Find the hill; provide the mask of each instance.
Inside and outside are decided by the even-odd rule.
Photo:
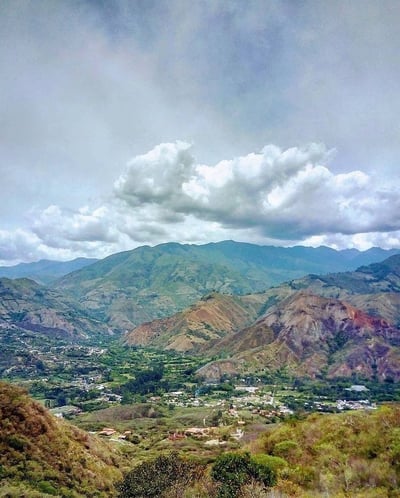
[[[225,241],[201,246],[170,243],[152,247],[145,246],[126,252],[115,254],[60,279],[54,284],[54,288],[78,298],[83,306],[101,320],[121,331],[130,330],[141,323],[170,315],[185,308],[212,291],[238,295],[259,292],[286,280],[300,277],[311,272],[339,271],[356,268],[360,264],[377,261],[392,253],[375,248],[362,253],[356,250],[338,251],[324,247],[317,248],[303,247],[283,248]]]
[[[54,495],[72,498],[76,498],[92,496],[105,497],[115,496],[114,483],[121,478],[121,473],[116,466],[123,460],[118,453],[104,442],[52,416],[38,403],[29,398],[25,391],[0,381],[0,479],[1,487],[0,496],[25,496],[34,497]]]
[[[233,325],[224,313],[232,313],[231,307],[219,307],[216,314],[213,300],[196,304],[192,308],[166,319],[145,324],[128,334],[127,342],[179,349],[184,345],[184,349],[213,355],[224,353],[230,359],[213,363],[202,368],[199,374],[207,378],[213,379],[228,372],[274,370],[286,368],[294,374],[314,377],[324,372],[331,377],[350,376],[357,373],[370,378],[400,380],[400,332],[398,326],[400,294],[399,278],[400,256],[395,255],[381,263],[359,268],[357,271],[319,276],[311,275],[268,290],[257,295],[259,306],[253,312],[264,313],[255,323],[240,328],[239,320]],[[219,327],[217,335],[214,323],[206,324],[217,315],[220,323],[229,324],[225,327]],[[197,330],[202,339],[192,340]],[[202,321],[195,318],[202,314],[208,319]],[[254,299],[256,296],[243,296],[239,299]],[[242,313],[250,321],[252,316]],[[369,294],[357,294],[358,290]],[[338,294],[346,299],[337,299]]]
[[[276,496],[288,496],[302,498],[317,496],[369,498],[399,497],[400,477],[400,434],[399,430],[400,410],[398,405],[382,407],[373,411],[351,412],[333,415],[314,414],[301,421],[291,421],[265,434],[259,445],[266,461],[275,462],[278,467],[278,482],[275,488]]]
[[[0,278],[0,328],[5,329],[16,329],[33,332],[37,335],[43,335],[55,338],[60,337],[68,339],[87,339],[90,335],[109,334],[109,329],[101,323],[90,318],[85,310],[71,299],[67,298],[56,291],[44,287],[29,279],[18,279],[12,280],[5,278]]]
[[[2,265],[0,268],[0,277],[4,277],[12,279],[21,278],[28,278],[42,284],[48,284],[69,273],[85,267],[97,261],[97,259],[91,258],[77,258],[73,260],[64,262],[48,260],[41,260],[37,262],[29,263],[21,263],[17,265],[7,267]]]
[[[212,352],[223,351],[229,352],[231,359],[246,363],[246,370],[260,371],[264,370],[273,371],[283,368],[296,375],[314,377],[324,372],[330,377],[349,377],[354,374],[370,378],[400,380],[400,331],[395,327],[381,318],[371,316],[347,303],[335,299],[316,296],[303,291],[289,297],[270,310],[267,314],[253,325],[212,345]]]
[[[128,333],[125,337],[125,342],[130,345],[138,345],[143,346],[150,345],[161,348],[172,349],[179,351],[198,351],[211,341],[233,333],[251,324],[257,317],[264,302],[264,298],[262,294],[243,296],[231,296],[213,293],[206,296],[189,308],[170,317],[149,322],[140,325]]]

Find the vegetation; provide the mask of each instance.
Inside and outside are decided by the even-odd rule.
[[[142,492],[168,497],[201,498],[223,496],[243,498],[276,496],[305,497],[327,495],[331,497],[395,497],[400,480],[400,406],[390,405],[374,410],[325,415],[305,415],[305,410],[313,411],[322,407],[328,411],[336,410],[335,398],[346,395],[355,400],[365,396],[375,397],[398,393],[398,384],[391,382],[384,383],[364,382],[367,391],[348,391],[349,380],[329,381],[291,378],[285,371],[240,379],[244,386],[258,385],[261,410],[243,407],[237,410],[245,425],[246,440],[236,441],[231,438],[237,419],[228,413],[232,403],[240,406],[240,399],[247,394],[237,390],[231,380],[218,385],[185,384],[185,372],[189,371],[184,356],[166,355],[163,363],[158,361],[163,353],[134,350],[128,354],[143,361],[136,364],[131,376],[132,384],[128,379],[129,363],[120,365],[121,370],[111,368],[107,375],[109,385],[135,387],[138,379],[148,386],[157,379],[155,390],[159,390],[162,382],[180,375],[186,392],[176,395],[133,394],[144,402],[123,405],[115,403],[105,410],[89,413],[74,420],[90,430],[99,430],[106,426],[129,432],[124,443],[114,443],[114,447],[50,416],[42,406],[30,400],[24,390],[1,383],[0,396],[0,466],[2,490],[9,490],[2,496],[37,496],[61,493],[64,497],[95,496],[114,496],[116,481],[121,481],[120,496],[135,496],[141,485],[153,486]],[[175,440],[168,437],[175,433],[181,434],[189,427],[203,427],[205,423],[215,427],[210,438],[219,438],[223,446],[207,447],[203,440],[190,437]],[[297,403],[297,412],[292,415],[281,415],[273,408],[264,410],[269,391],[276,400]],[[120,472],[123,467],[133,468],[122,482]],[[179,472],[161,472],[170,465],[179,467]],[[266,434],[255,444],[254,435],[267,430]],[[147,471],[159,476],[153,481],[146,478]],[[185,405],[185,399],[202,403],[195,406]],[[113,355],[112,351],[106,355],[106,364]],[[241,449],[248,449],[249,453],[236,453]],[[363,379],[353,378],[355,384]]]
[[[282,460],[285,464],[279,468],[277,488],[291,496],[300,497],[325,495],[332,497],[348,496],[357,497],[397,497],[400,484],[400,406],[383,406],[378,410],[370,412],[350,412],[333,415],[324,415],[312,414],[304,420],[290,420],[275,430],[262,437],[261,446],[264,452]]]
[[[168,455],[161,455],[152,460],[139,464],[128,473],[120,485],[118,486],[120,498],[146,498],[171,496],[183,496],[184,489],[200,479],[204,471],[204,467],[197,463],[183,459],[176,453],[172,453]]]
[[[218,457],[212,467],[211,474],[212,478],[220,484],[217,494],[217,498],[233,498],[237,497],[242,487],[253,480],[260,483],[265,487],[274,485],[276,479],[274,470],[267,463],[254,459],[247,453],[242,454],[238,453],[224,453]]]
[[[1,489],[9,489],[9,494],[0,494],[0,496],[40,496],[39,493],[70,498],[89,497],[110,497],[115,495],[114,483],[122,476],[118,466],[122,465],[122,457],[104,442],[90,436],[81,430],[53,417],[39,404],[31,400],[25,391],[19,388],[0,382],[0,471]],[[23,489],[29,490],[24,494]]]
[[[166,455],[162,455],[137,465],[128,473],[118,487],[120,498],[149,498],[153,497],[170,498],[180,498],[184,497],[191,498],[234,498],[240,496],[244,498],[253,496],[249,488],[257,488],[261,493],[274,484],[275,480],[275,472],[269,464],[251,457],[248,453],[226,453],[219,456],[211,467],[211,471],[207,475],[205,466],[196,461],[182,458],[176,453],[171,453]]]

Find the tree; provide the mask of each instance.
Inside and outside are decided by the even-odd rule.
[[[273,486],[276,480],[276,475],[274,470],[268,465],[263,463],[259,463],[252,459],[249,453],[224,453],[217,458],[211,470],[211,475],[214,480],[220,483],[220,487],[218,493],[218,498],[233,498],[237,497],[242,486],[249,483],[253,480],[261,483],[265,486]]]
[[[204,470],[202,466],[196,463],[184,460],[176,453],[172,453],[168,455],[161,455],[150,461],[138,465],[131,470],[126,476],[122,483],[118,486],[119,492],[119,498],[141,498],[162,497],[175,486],[179,485],[183,488],[199,478],[202,474]]]

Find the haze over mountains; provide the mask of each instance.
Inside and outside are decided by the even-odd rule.
[[[29,263],[23,263],[13,266],[0,266],[0,277],[4,277],[13,279],[18,278],[28,278],[34,280],[38,283],[47,284],[71,272],[82,268],[97,261],[97,259],[89,258],[78,258],[71,261],[62,262],[62,261],[41,260],[37,262]]]

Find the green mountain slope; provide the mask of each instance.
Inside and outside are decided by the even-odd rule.
[[[355,268],[362,261],[377,261],[388,253],[378,248],[362,253],[356,251],[337,251],[324,247],[315,249],[303,247],[282,248],[225,241],[201,246],[170,243],[152,247],[146,246],[111,256],[62,278],[55,283],[54,288],[79,298],[80,302],[97,317],[119,330],[129,330],[143,322],[167,316],[183,309],[211,291],[217,291],[222,293],[243,294],[258,292],[291,278],[296,278],[311,272],[321,273]]]
[[[52,495],[73,498],[93,496],[105,498],[115,496],[114,483],[122,477],[116,465],[122,461],[121,456],[111,447],[104,442],[52,416],[38,403],[29,398],[25,391],[0,381],[0,496],[18,496],[35,497]]]

